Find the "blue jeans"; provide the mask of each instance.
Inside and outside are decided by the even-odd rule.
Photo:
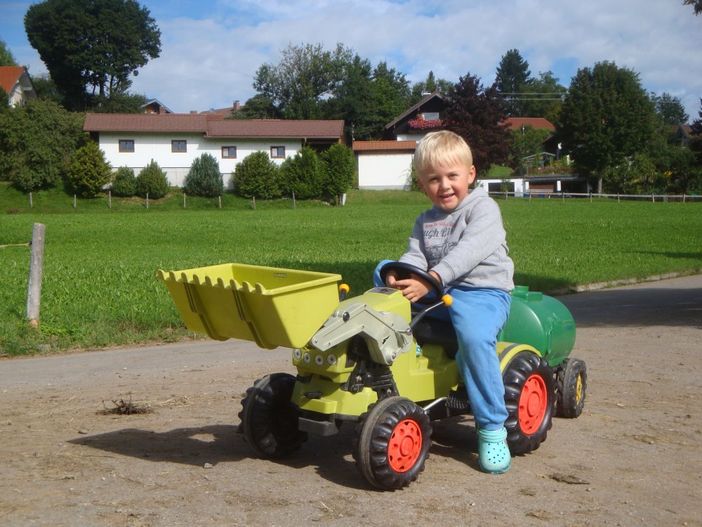
[[[508,319],[512,296],[507,292],[499,289],[487,288],[452,287],[447,290],[453,298],[453,304],[448,308],[438,308],[429,313],[428,317],[450,319],[456,332],[458,340],[458,351],[455,358],[459,372],[464,382],[476,423],[481,428],[487,430],[500,430],[508,416],[504,400],[504,386],[498,358],[496,352],[496,338]],[[376,286],[384,285],[380,279],[379,269],[389,260],[383,260],[376,268],[374,274],[374,282]]]

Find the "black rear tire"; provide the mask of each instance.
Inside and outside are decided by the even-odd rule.
[[[507,440],[511,453],[517,455],[536,450],[546,438],[548,431],[551,427],[556,401],[553,371],[543,359],[534,353],[528,352],[521,352],[514,357],[503,373],[503,378],[505,389],[505,402],[509,414],[505,424],[508,433]]]
[[[583,410],[585,402],[587,386],[587,371],[585,362],[578,359],[566,359],[557,372],[557,387],[558,391],[557,406],[557,414],[559,417],[572,418],[576,418],[580,416]]]
[[[298,424],[299,410],[291,401],[295,381],[295,377],[286,373],[274,373],[258,380],[246,391],[246,395],[242,402],[242,409],[239,415],[240,421],[240,431],[259,456],[266,458],[281,458],[297,450],[307,438],[307,433],[299,431]]]

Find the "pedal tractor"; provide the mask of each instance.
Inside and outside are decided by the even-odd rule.
[[[451,325],[424,315],[443,303],[413,307],[398,290],[378,286],[358,296],[346,298],[348,287],[337,287],[340,275],[239,264],[225,264],[178,271],[159,271],[188,329],[220,340],[235,338],[255,341],[260,348],[292,347],[292,361],[298,374],[272,373],[259,379],[248,389],[242,403],[240,431],[259,457],[281,458],[297,450],[311,433],[329,436],[336,434],[343,423],[354,423],[356,430],[353,455],[361,474],[372,486],[386,490],[400,489],[416,479],[423,469],[431,444],[432,420],[470,413],[470,405],[454,360],[457,344]],[[508,443],[513,456],[535,450],[546,437],[554,415],[577,417],[583,411],[587,378],[585,362],[569,357],[575,338],[575,323],[568,309],[556,299],[520,286],[513,291],[512,312],[496,344],[506,391]],[[441,299],[441,286],[426,272],[396,261],[383,267],[383,277],[390,269],[403,276],[413,273],[427,280]]]

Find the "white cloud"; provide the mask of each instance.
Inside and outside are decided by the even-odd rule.
[[[235,98],[243,102],[254,94],[252,80],[261,63],[278,63],[281,51],[289,44],[320,43],[331,50],[339,41],[375,64],[384,59],[414,82],[423,80],[431,69],[439,77],[454,81],[467,73],[478,75],[485,85],[491,83],[502,54],[516,47],[529,63],[533,75],[550,69],[566,86],[579,67],[588,67],[607,59],[638,72],[645,89],[680,97],[692,119],[697,117],[702,90],[702,16],[694,16],[691,6],[683,6],[681,0],[565,0],[548,2],[543,0],[507,0],[495,1],[435,0],[219,0],[216,4],[191,1],[143,0],[162,31],[162,55],[143,68],[133,84],[134,91],[155,97],[176,111],[200,110],[230,105]],[[32,62],[23,48],[11,47],[17,58],[32,65],[32,72],[38,72],[36,53]]]

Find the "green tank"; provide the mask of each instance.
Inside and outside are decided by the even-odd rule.
[[[575,342],[575,322],[571,314],[564,304],[554,298],[539,292],[529,291],[528,286],[516,286],[512,293],[512,302],[510,316],[505,327],[498,337],[498,341],[503,341],[528,344],[536,348],[551,367],[559,366],[570,353]]]

